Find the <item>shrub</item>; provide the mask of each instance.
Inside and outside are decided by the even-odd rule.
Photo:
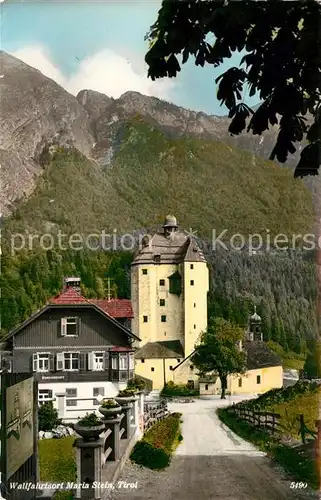
[[[126,389],[119,391],[117,398],[118,397],[130,397],[135,396],[136,390],[127,388]]]
[[[48,401],[41,405],[38,411],[38,421],[39,431],[43,431],[48,432],[55,428],[61,424],[61,419],[58,418],[58,412],[53,406],[52,401]]]
[[[175,383],[171,381],[167,383],[166,383],[164,387],[161,392],[162,397],[163,396],[195,396],[199,394],[200,393],[196,390],[192,389],[186,385],[179,385],[173,384]]]
[[[149,443],[143,440],[137,442],[132,453],[130,457],[132,461],[138,464],[149,468],[155,470],[164,468],[168,466],[170,461],[170,457],[163,449],[154,447]]]

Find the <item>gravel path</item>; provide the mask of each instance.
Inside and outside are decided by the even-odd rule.
[[[170,410],[183,413],[183,420],[182,429],[183,441],[178,447],[170,465],[166,470],[156,472],[127,462],[119,480],[132,485],[117,483],[111,497],[112,500],[145,500],[149,499],[170,500],[248,500],[312,499],[317,497],[306,491],[294,491],[290,486],[291,482],[284,478],[281,471],[276,469],[264,454],[237,436],[221,423],[215,413],[216,407],[228,404],[213,397],[200,400],[187,404],[170,404]]]

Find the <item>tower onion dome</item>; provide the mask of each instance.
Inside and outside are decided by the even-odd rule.
[[[261,317],[257,314],[256,310],[256,306],[254,306],[254,313],[250,318],[251,321],[256,322],[261,322]]]
[[[177,228],[177,220],[175,216],[171,215],[167,215],[165,219],[164,223],[162,227],[165,229],[166,228]]]

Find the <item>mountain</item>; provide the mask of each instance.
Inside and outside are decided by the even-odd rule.
[[[212,229],[248,232],[270,229],[272,233],[285,232],[309,232],[311,228],[312,210],[309,194],[300,180],[294,180],[289,169],[282,169],[278,165],[253,155],[252,151],[266,157],[273,142],[273,131],[268,132],[263,138],[247,135],[231,139],[227,131],[229,120],[225,117],[217,117],[190,111],[158,99],[129,91],[116,100],[94,91],[82,90],[76,98],[38,71],[2,51],[0,58],[3,77],[0,81],[2,119],[0,137],[1,159],[4,184],[1,196],[2,213],[7,216],[18,208],[16,215],[7,222],[11,228],[24,227],[31,231],[62,228],[69,231],[89,231],[109,227],[122,231],[146,226],[160,220],[169,209],[176,213],[184,227],[197,228],[201,235],[209,235]]]

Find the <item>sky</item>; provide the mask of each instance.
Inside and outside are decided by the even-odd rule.
[[[75,96],[82,89],[96,90],[116,99],[129,90],[157,97],[189,109],[217,115],[226,115],[228,110],[217,101],[215,79],[229,67],[237,65],[242,55],[236,54],[219,68],[207,67],[196,67],[193,60],[184,65],[176,78],[159,79],[154,82],[147,78],[147,66],[143,60],[148,47],[144,37],[150,27],[156,20],[161,1],[157,0],[126,0],[85,1],[77,0],[72,2],[48,0],[37,1],[25,0],[0,0],[1,21],[0,34],[1,49],[17,57],[54,80]],[[258,98],[245,99],[248,104],[253,105],[257,104]]]

